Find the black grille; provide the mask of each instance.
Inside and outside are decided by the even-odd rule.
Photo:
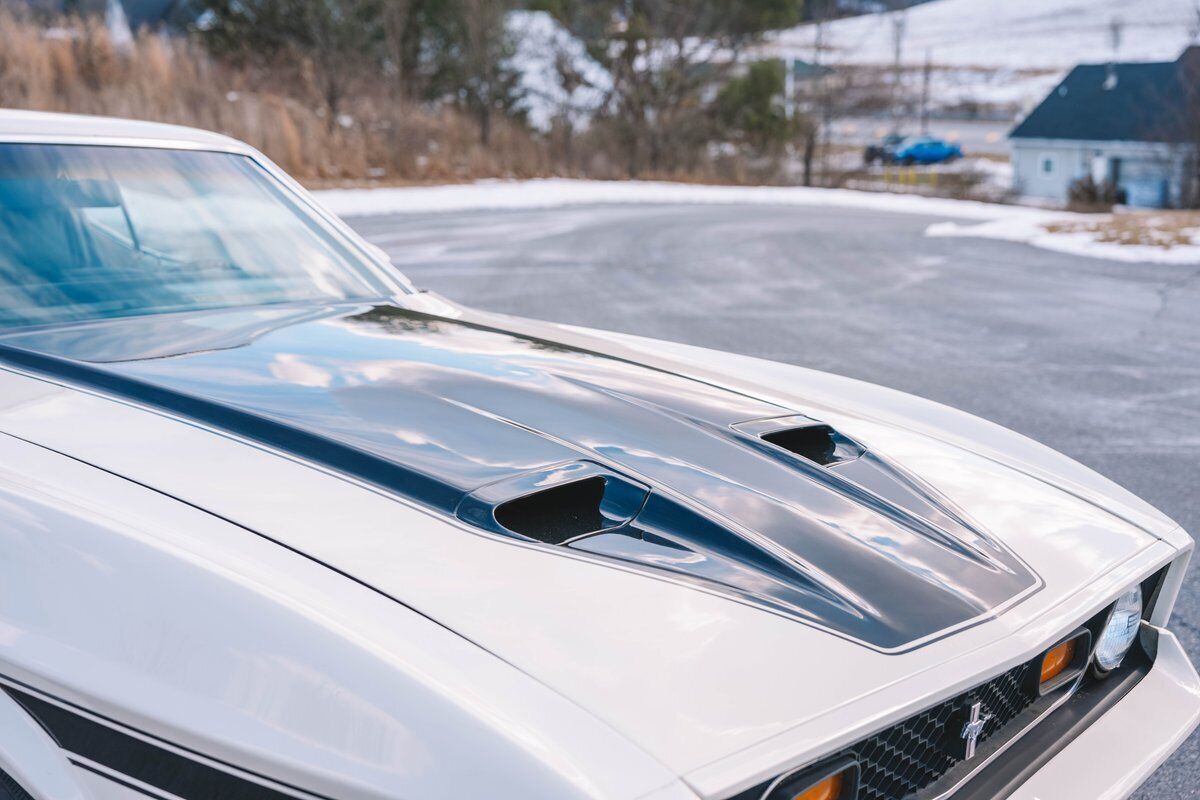
[[[1001,746],[1051,710],[1069,690],[1064,686],[1052,689],[1050,694],[1040,697],[1039,676],[1041,655],[959,695],[889,727],[819,762],[826,765],[849,756],[858,762],[859,779],[857,800],[923,800],[954,787],[971,772],[971,765],[966,764],[962,730],[973,705],[979,702],[981,712],[990,715],[977,738],[977,746],[987,753],[986,741],[996,737],[989,751],[994,754]],[[1070,637],[1090,632],[1089,644],[1098,635],[1112,606],[1105,606]],[[1152,598],[1143,614],[1145,619],[1168,570],[1166,566],[1142,584],[1143,596]],[[736,794],[726,800],[761,800],[774,779]],[[1154,660],[1135,648],[1147,662]]]
[[[1037,700],[1037,690],[1029,673],[1040,662],[1031,660],[987,682],[890,727],[830,757],[854,756],[859,763],[860,777],[858,800],[906,800],[939,780],[964,760],[961,733],[969,709],[976,702],[981,703],[981,711],[991,715],[978,738],[979,745],[998,733]],[[760,800],[770,781],[735,796],[728,800]]]
[[[1027,662],[967,692],[882,731],[847,750],[858,756],[860,767],[860,800],[900,800],[934,783],[962,760],[947,744],[958,744],[964,710],[979,701],[986,712],[994,715],[986,724],[978,740],[980,744],[999,731],[1036,700],[1035,691],[1029,688],[1028,675],[1034,664]]]

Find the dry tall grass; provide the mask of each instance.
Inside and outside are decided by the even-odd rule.
[[[319,97],[312,65],[304,63],[262,71],[217,60],[194,41],[142,33],[128,50],[116,49],[102,24],[70,18],[49,29],[0,10],[0,107],[106,115],[183,124],[222,132],[252,144],[307,183],[440,181],[490,177],[532,177],[557,172],[544,142],[516,124],[499,122],[488,148],[481,147],[475,122],[453,109],[427,110],[390,94],[386,81],[367,82],[341,109],[337,119],[330,120]]]
[[[197,41],[142,32],[126,50],[117,48],[100,22],[69,18],[48,27],[5,9],[0,0],[0,107],[104,115],[189,125],[225,133],[255,146],[305,183],[316,186],[355,184],[464,181],[482,178],[519,178],[561,176],[617,179],[629,177],[628,154],[622,151],[622,141],[604,121],[567,142],[559,130],[543,136],[510,119],[494,119],[488,147],[481,146],[478,122],[451,105],[423,106],[401,97],[390,80],[378,75],[358,75],[335,117],[326,111],[317,65],[305,60],[255,67],[215,58]],[[638,173],[638,178],[725,183],[776,183],[786,177],[774,160],[703,152],[673,152],[672,167]]]
[[[1042,228],[1052,233],[1087,234],[1096,242],[1154,247],[1169,250],[1173,248],[1200,244],[1200,211],[1126,211],[1118,213],[1094,215],[1087,219],[1044,224]]]

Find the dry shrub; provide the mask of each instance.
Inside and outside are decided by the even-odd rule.
[[[242,63],[216,57],[194,39],[141,32],[128,48],[116,48],[102,23],[72,17],[41,25],[4,8],[0,0],[0,107],[114,116],[186,125],[221,132],[252,144],[307,184],[317,186],[462,181],[484,178],[526,178],[556,175],[610,179],[628,178],[632,172],[628,142],[616,120],[599,120],[591,130],[568,136],[559,128],[543,136],[508,118],[493,119],[489,146],[481,146],[479,122],[451,104],[421,105],[405,98],[374,69],[359,67],[359,74],[337,73],[347,90],[335,115],[327,110],[320,67],[302,53],[294,53],[271,64]],[[718,183],[776,183],[787,175],[778,162],[741,156],[704,155],[704,147],[671,148],[657,169],[637,169],[639,178]]]
[[[1044,224],[1042,228],[1052,233],[1087,234],[1095,241],[1123,245],[1134,245],[1155,247],[1169,250],[1176,247],[1191,246],[1200,243],[1200,212],[1190,211],[1168,211],[1136,212],[1129,211],[1121,213],[1093,215],[1091,219],[1073,220]]]
[[[313,87],[319,83],[312,64],[301,60],[268,68],[232,64],[213,57],[197,41],[142,32],[126,51],[114,46],[105,28],[98,22],[67,18],[47,27],[0,10],[0,103],[2,107],[115,116],[188,125],[217,131],[251,143],[302,180],[315,184],[467,180],[482,177],[536,177],[556,172],[543,140],[516,123],[500,121],[486,150],[480,145],[477,123],[454,108],[429,109],[400,98],[385,81],[360,80],[360,89],[340,108],[339,119],[331,119]]]

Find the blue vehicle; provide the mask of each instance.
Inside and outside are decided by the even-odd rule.
[[[867,145],[864,151],[864,163],[868,166],[876,162],[883,164],[890,164],[895,162],[896,150],[909,138],[899,134],[893,133],[886,136],[877,143]]]
[[[919,136],[906,139],[895,149],[894,162],[906,165],[920,164],[928,165],[952,161],[963,156],[960,146],[933,137]]]

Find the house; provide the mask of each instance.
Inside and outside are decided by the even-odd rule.
[[[1065,202],[1073,182],[1089,176],[1098,184],[1106,180],[1119,189],[1127,205],[1146,207],[1175,207],[1196,202],[1200,137],[1200,47],[1189,47],[1175,62],[1078,65],[1009,135],[1014,169],[1014,189],[1023,196]]]

